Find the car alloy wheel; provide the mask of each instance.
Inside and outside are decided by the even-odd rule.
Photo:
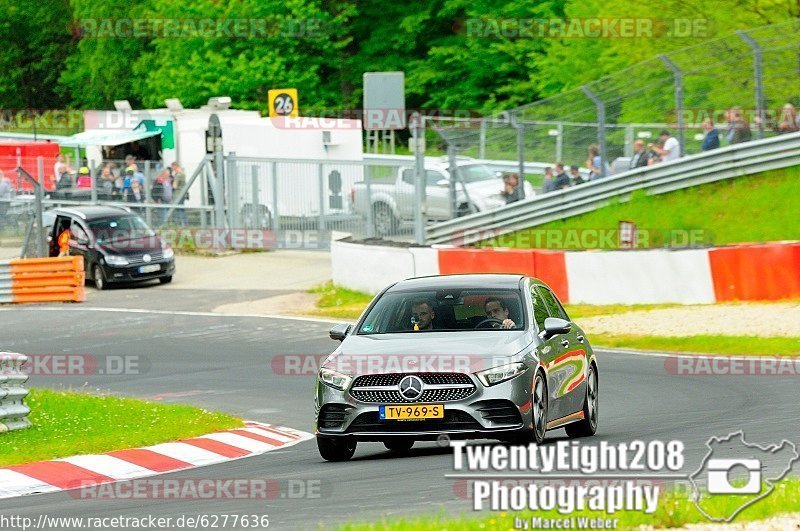
[[[589,367],[587,379],[587,388],[583,411],[584,417],[581,421],[565,426],[566,433],[570,438],[591,436],[596,433],[599,416],[599,388],[597,372],[595,367],[592,363]]]
[[[96,290],[97,289],[102,291],[106,288],[105,281],[103,274],[102,269],[99,265],[95,265],[93,273]]]
[[[533,428],[533,434],[536,443],[541,443],[544,439],[547,422],[547,413],[548,407],[546,385],[541,372],[537,372],[534,381],[532,402]]]

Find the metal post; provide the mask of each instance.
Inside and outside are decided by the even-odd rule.
[[[525,176],[524,131],[524,124],[518,121],[517,117],[513,113],[508,113],[509,121],[516,131],[517,148],[518,168],[518,172],[519,176],[517,188],[518,192],[518,197],[523,198],[525,197],[525,187],[524,189]]]
[[[449,186],[450,210],[451,218],[455,218],[457,215],[457,196],[456,191],[457,175],[456,150],[454,144],[448,143],[447,153],[448,157],[448,170],[450,175]]]
[[[145,211],[146,215],[146,221],[148,225],[152,226],[152,209],[149,205],[152,203],[151,186],[152,181],[150,171],[150,160],[146,160],[144,164],[145,182],[145,186],[144,195],[147,206]]]
[[[229,152],[227,160],[227,173],[226,171],[228,218],[228,226],[233,229],[240,227],[239,219],[240,201],[238,190],[238,176],[236,172],[235,152]]]
[[[325,218],[325,199],[324,170],[323,165],[321,162],[318,166],[318,180],[319,202],[319,212],[318,235],[317,240],[319,248],[323,248],[325,242],[323,241],[322,234],[326,231]]]
[[[224,179],[224,164],[223,155],[220,150],[215,150],[214,159],[215,164],[214,169],[214,178],[212,183],[213,187],[215,215],[215,227],[224,228],[225,220],[225,205],[224,190],[225,186]]]
[[[595,103],[597,115],[598,129],[598,141],[600,153],[600,173],[601,177],[606,177],[606,163],[607,159],[606,146],[605,123],[606,121],[605,106],[602,100],[586,85],[581,87],[581,89],[585,95]]]
[[[559,162],[563,161],[563,141],[564,127],[562,122],[558,122],[557,129],[558,134],[556,138],[556,161]]]
[[[366,234],[367,238],[372,238],[375,236],[374,231],[374,221],[373,210],[371,207],[372,203],[371,198],[371,166],[365,163],[364,169],[364,173],[366,196]]]
[[[280,232],[280,215],[278,205],[279,205],[278,198],[279,188],[278,183],[277,162],[273,161],[271,164],[272,186],[272,205],[273,227],[274,234],[275,236],[276,246],[279,246],[280,238],[279,240]]]
[[[624,151],[624,157],[632,157],[633,155],[634,131],[632,123],[625,126]]]
[[[37,159],[37,167],[38,185],[34,185],[35,195],[35,206],[36,224],[38,231],[36,239],[37,245],[37,253],[38,257],[44,257],[48,256],[46,237],[44,230],[43,219],[44,176],[44,159],[40,155]]]
[[[94,160],[91,160],[89,167],[90,174],[91,192],[91,200],[94,204],[98,201],[97,178],[95,164]]]
[[[425,224],[424,220],[425,198],[425,188],[426,180],[424,156],[425,118],[421,113],[415,113],[414,117],[411,121],[415,143],[415,195],[414,226],[415,242],[419,245],[424,245],[425,241]]]
[[[260,210],[260,197],[259,190],[258,167],[254,165],[251,168],[251,200],[253,216],[254,220],[258,218],[258,213]],[[246,228],[273,228],[271,227],[260,227],[256,222],[253,226]]]
[[[755,91],[755,102],[758,115],[758,139],[764,138],[765,117],[765,99],[763,85],[763,50],[759,44],[748,34],[744,31],[738,29],[737,35],[749,45],[753,52]]]
[[[685,152],[685,140],[684,107],[683,73],[681,68],[679,67],[664,54],[659,54],[658,56],[668,69],[672,71],[674,80],[675,100],[677,119],[678,136],[679,146],[679,156],[684,156]]]
[[[486,119],[482,117],[480,124],[480,129],[479,152],[479,159],[485,159],[486,151],[486,134],[487,126]]]

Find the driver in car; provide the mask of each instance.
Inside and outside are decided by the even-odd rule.
[[[494,297],[490,297],[485,300],[484,308],[487,318],[496,320],[499,322],[494,324],[495,328],[511,329],[516,327],[515,322],[509,318],[509,309],[506,303],[501,299]]]
[[[431,303],[425,300],[417,300],[412,303],[412,322],[415,331],[422,330],[434,330],[433,321],[435,314],[431,306]]]

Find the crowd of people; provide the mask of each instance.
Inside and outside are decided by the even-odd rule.
[[[99,174],[94,177],[98,198],[135,204],[147,202],[147,180],[140,168],[141,162],[132,155],[127,155],[122,163],[108,161],[103,164]],[[186,184],[186,174],[177,161],[160,169],[150,185],[150,202],[158,204],[172,204]],[[92,188],[92,174],[85,164],[76,172],[70,164],[69,155],[59,154],[54,165],[56,191],[75,188]],[[181,219],[185,218],[184,210],[178,209],[177,216]],[[183,204],[189,195],[185,193],[178,204]],[[159,209],[165,218],[168,209]]]

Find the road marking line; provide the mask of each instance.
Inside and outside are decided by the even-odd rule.
[[[148,447],[149,450],[189,463],[195,466],[205,465],[225,461],[225,457],[219,454],[194,446],[180,442],[173,442],[169,443],[164,443]]]
[[[14,497],[28,494],[52,492],[62,490],[57,487],[22,473],[7,469],[0,469],[0,499]]]
[[[15,306],[13,311],[56,311],[60,312],[69,311],[113,312],[118,313],[169,315],[216,317],[253,318],[263,318],[296,321],[301,321],[327,324],[338,323],[351,323],[352,321],[328,318],[321,318],[297,316],[291,316],[268,314],[227,314],[212,312],[179,311],[163,310],[138,309],[118,308],[92,307],[47,307],[43,306],[31,307],[25,307]],[[0,311],[11,311],[11,308],[0,308]]]
[[[107,454],[117,458],[159,473],[164,473],[193,467],[190,463],[180,460],[171,458],[144,448],[135,448],[137,449],[116,450]]]
[[[100,483],[114,482],[114,478],[88,470],[64,461],[47,461],[43,462],[37,462],[21,465],[8,467],[8,469],[21,473],[52,485],[61,489],[70,489]]]
[[[152,474],[153,470],[128,462],[106,454],[98,455],[81,455],[55,460],[58,461],[67,462],[95,473],[107,476],[117,480],[127,479],[144,475]]]
[[[278,431],[266,428],[267,427],[253,427],[251,428],[244,428],[239,431],[244,431],[253,434],[272,439],[276,440],[283,443],[291,442],[295,440],[295,437],[290,437]]]
[[[201,437],[223,443],[253,453],[268,451],[280,446],[281,444],[277,445],[255,440],[235,433],[224,432],[220,433],[211,434]]]

